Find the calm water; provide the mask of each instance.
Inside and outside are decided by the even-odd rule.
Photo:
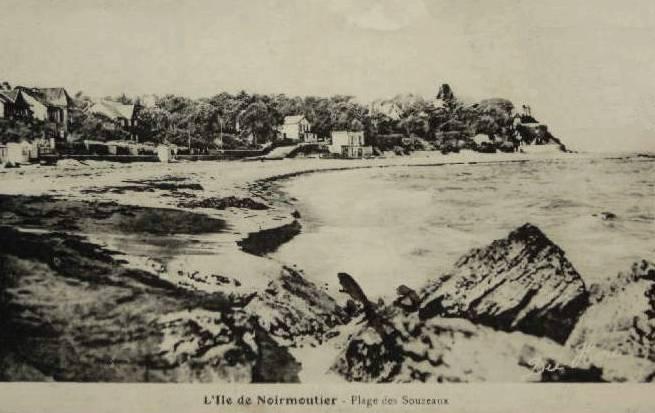
[[[448,269],[460,256],[471,248],[485,245],[527,222],[537,225],[556,243],[561,246],[587,283],[600,281],[628,268],[637,258],[655,259],[655,160],[635,157],[628,159],[571,159],[519,163],[406,167],[321,173],[294,178],[285,185],[285,190],[297,199],[305,231],[275,253],[276,258],[296,264],[315,282],[326,285],[335,292],[337,288],[336,272],[346,271],[356,278],[370,296],[392,295],[400,283],[416,288]],[[611,222],[594,215],[606,211],[616,214],[617,218]]]

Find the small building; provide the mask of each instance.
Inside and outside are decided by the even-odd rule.
[[[493,144],[493,142],[490,138],[489,135],[480,133],[474,136],[473,139],[476,145],[480,146],[484,144],[488,144],[489,145]]]
[[[281,138],[300,142],[315,143],[317,142],[317,138],[316,134],[311,132],[311,125],[304,115],[296,115],[292,116],[287,116],[284,118],[284,122],[280,130]]]
[[[373,151],[371,146],[365,146],[364,133],[360,131],[359,132],[349,131],[333,131],[331,134],[331,143],[328,147],[329,153],[340,155],[345,158],[359,158],[372,156]]]
[[[108,120],[113,124],[104,126],[111,128],[118,127],[130,132],[131,137],[135,140],[137,139],[134,128],[138,124],[136,105],[132,104],[123,104],[119,102],[111,101],[106,99],[94,103],[90,108],[90,112],[96,115],[100,115]]]

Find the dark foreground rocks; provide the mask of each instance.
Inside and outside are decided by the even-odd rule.
[[[339,325],[347,323],[350,318],[331,296],[303,277],[301,272],[289,267],[283,267],[279,277],[270,281],[265,288],[258,292],[244,309],[257,317],[257,323],[273,336],[281,343],[287,345],[302,345],[304,341],[311,345],[320,345],[329,331]]]
[[[350,336],[331,370],[349,381],[370,382],[477,382],[481,381],[530,382],[651,382],[655,377],[655,364],[650,350],[655,336],[651,320],[654,316],[655,268],[652,263],[640,262],[607,287],[594,287],[589,308],[590,295],[580,277],[565,257],[563,251],[555,245],[536,227],[526,224],[511,233],[506,239],[495,241],[488,247],[474,250],[460,259],[452,271],[427,286],[420,295],[404,285],[398,288],[398,298],[389,306],[372,305],[351,276],[344,290],[367,310],[360,320],[361,327]],[[574,327],[568,345],[562,345]]]
[[[399,313],[391,317],[385,334],[370,326],[365,326],[351,338],[345,350],[331,369],[349,381],[368,382],[461,382],[496,381],[508,382],[573,381],[601,381],[602,371],[591,366],[571,366],[572,356],[562,347],[553,342],[528,336],[524,334],[499,332],[483,326],[477,326],[467,320],[438,318],[423,321],[414,313],[409,314]],[[554,372],[546,371],[546,366]]]
[[[623,356],[590,359],[587,353],[559,345],[553,341],[516,332],[510,333],[496,330],[459,318],[434,318],[422,321],[415,313],[399,312],[386,316],[385,333],[367,323],[350,338],[345,348],[330,370],[349,381],[364,382],[586,382],[624,381],[637,382],[651,381],[655,372],[655,365],[644,360]]]
[[[422,295],[421,318],[426,319],[436,316],[465,318],[504,331],[521,331],[529,334],[548,337],[560,343],[565,341],[588,302],[588,295],[582,278],[567,259],[564,252],[533,225],[525,224],[510,233],[507,238],[495,241],[486,247],[473,250],[458,260],[453,270],[425,288]]]
[[[655,263],[643,260],[633,264],[629,270],[621,273],[613,280],[606,285],[594,285],[592,289],[592,304],[581,318],[568,341],[571,347],[588,351],[592,358],[594,354],[603,353],[609,357],[624,354],[655,361]]]
[[[292,382],[298,380],[299,363],[242,307],[246,303],[235,302],[218,293],[193,292],[177,288],[146,272],[124,268],[105,251],[76,237],[60,234],[31,234],[0,226],[0,370],[0,378],[4,380],[117,381],[128,382],[157,381]]]

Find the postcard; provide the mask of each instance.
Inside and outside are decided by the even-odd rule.
[[[647,1],[407,0],[118,0],[3,0],[0,38],[0,413],[29,412],[537,412],[652,413],[655,399],[649,384],[655,377],[655,92],[655,4]]]

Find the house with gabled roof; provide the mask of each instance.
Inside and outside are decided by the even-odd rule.
[[[130,132],[135,139],[133,129],[137,124],[137,105],[131,104],[125,104],[107,99],[103,99],[94,103],[89,109],[90,113],[101,116],[112,122],[114,127],[119,127]]]
[[[311,125],[304,115],[294,115],[290,116],[285,116],[283,124],[280,130],[281,138],[301,142],[316,142],[317,140],[316,134],[311,132]]]
[[[365,144],[364,131],[331,131],[331,142],[328,148],[329,152],[333,154],[338,155],[344,158],[358,158],[369,157],[373,155],[372,146],[366,146]]]
[[[29,106],[25,100],[23,95],[20,90],[10,90],[0,89],[0,118],[5,118],[28,117],[31,113]]]
[[[33,117],[39,119],[50,122],[54,125],[54,130],[56,137],[65,138],[68,132],[69,110],[73,105],[73,101],[65,89],[60,87],[50,88],[28,87],[18,86],[16,89],[20,90],[25,100],[29,106]]]

